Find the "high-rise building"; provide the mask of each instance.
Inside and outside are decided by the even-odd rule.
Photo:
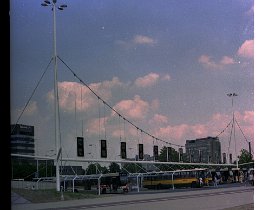
[[[25,125],[21,124],[15,124],[11,125],[11,140],[10,145],[11,149],[11,153],[15,154],[34,155],[35,155],[35,149],[34,130],[34,126]]]
[[[196,162],[209,163],[221,163],[221,144],[218,137],[208,137],[204,138],[200,138],[195,140],[186,140],[186,146],[185,144],[186,153],[186,158],[187,162],[193,162],[198,163]]]

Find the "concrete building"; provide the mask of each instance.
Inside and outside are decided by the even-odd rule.
[[[207,138],[202,138],[194,140],[186,140],[186,146],[185,144],[186,154],[186,161],[195,163],[199,162],[206,163],[221,163],[221,144],[218,137],[205,137]]]
[[[25,125],[21,124],[12,125],[11,126],[11,140],[10,145],[11,149],[11,153],[15,154],[34,155],[35,155],[35,147],[34,130],[34,126]]]

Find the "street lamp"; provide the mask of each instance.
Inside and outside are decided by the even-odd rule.
[[[61,144],[60,131],[59,112],[58,92],[57,77],[57,58],[56,39],[56,9],[62,10],[68,6],[64,4],[59,6],[56,5],[57,1],[58,0],[51,0],[53,1],[45,0],[41,5],[45,7],[50,6],[52,7],[53,15],[53,34],[54,54],[54,87],[55,107],[55,132],[56,152],[57,156],[56,161],[56,190],[59,191],[60,191],[60,181],[59,162],[59,157],[61,154]]]
[[[232,109],[233,107],[233,99],[235,96],[239,96],[235,93],[228,93],[227,96],[232,98]]]
[[[232,127],[233,129],[233,133],[235,144],[235,149],[236,161],[237,169],[238,167],[238,158],[236,150],[236,146],[235,131],[235,124],[234,109],[234,97],[239,96],[235,93],[229,93],[226,95],[232,99],[232,110],[233,120],[232,124],[233,123]]]

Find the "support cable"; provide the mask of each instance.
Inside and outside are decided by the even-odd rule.
[[[129,120],[125,118],[115,109],[111,106],[105,101],[101,99],[102,98],[82,80],[68,65],[58,56],[57,56],[60,61],[65,65],[74,76],[75,77],[84,85],[97,97],[102,100],[103,103],[114,112],[119,115],[123,119],[131,125],[136,128],[142,131],[147,135],[151,137],[153,137],[160,141],[164,142],[164,143],[172,145],[181,147],[185,147],[186,146],[176,144],[174,143],[170,143],[167,141],[163,140],[159,138],[157,138],[147,132],[143,130],[137,126],[132,122]]]
[[[247,143],[249,143],[249,142],[243,132],[236,119],[235,120],[235,121],[239,128]],[[253,150],[251,148],[252,152],[253,154]]]
[[[100,136],[101,130],[101,125],[100,120],[101,116],[100,109],[100,105],[99,101],[100,103],[100,99],[98,96],[98,106],[99,116],[98,121],[99,119],[99,140],[101,140],[101,134]]]
[[[45,74],[46,73],[48,68],[49,68],[49,66],[51,63],[53,59],[52,57],[48,64],[40,78],[40,79],[37,84],[28,100],[19,116],[15,124],[15,125],[12,130],[11,133],[12,134],[18,123],[24,112],[32,98],[36,91],[36,90],[38,87]]]
[[[216,137],[218,137],[223,133],[224,133],[229,126],[232,122],[234,120],[231,120],[226,127],[226,128],[221,131]]]
[[[104,129],[105,141],[107,139],[106,136],[106,115],[105,104],[103,100],[104,108]]]

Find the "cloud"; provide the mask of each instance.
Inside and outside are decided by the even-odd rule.
[[[30,116],[35,115],[33,114],[37,113],[38,109],[37,102],[35,101],[31,101],[28,105],[24,113],[25,115]]]
[[[201,55],[198,60],[198,62],[204,66],[205,68],[212,69],[223,69],[225,66],[234,64],[236,63],[233,58],[232,58],[228,56],[224,56],[217,62],[213,60],[211,56],[207,55]]]
[[[153,118],[153,120],[152,118],[149,122],[152,124],[164,124],[168,123],[168,118],[166,116],[159,114],[155,114]]]
[[[240,47],[238,50],[237,54],[242,57],[247,58],[253,58],[254,56],[254,40],[246,40]]]
[[[150,107],[149,103],[141,99],[142,98],[138,95],[135,95],[133,100],[123,100],[116,104],[113,108],[128,118],[137,119],[144,119],[146,116]]]
[[[142,77],[137,78],[134,83],[137,87],[143,87],[141,88],[151,87],[156,84],[159,80],[165,81],[169,81],[171,77],[167,74],[163,76],[158,75],[160,74],[154,73],[149,73],[149,74]]]
[[[65,82],[60,82],[58,83],[59,95],[59,104],[62,110],[67,111],[73,111],[76,109],[79,111],[85,111],[93,107],[97,107],[98,103],[98,98],[85,86],[81,84],[76,82],[72,82],[64,81]],[[89,84],[89,87],[101,98],[106,101],[110,100],[112,97],[112,93],[114,88],[117,88],[122,87],[123,83],[121,83],[117,77],[115,77],[110,81],[105,81],[97,83],[93,83]],[[48,92],[47,97],[48,101],[51,103],[53,102],[54,98],[53,90]]]
[[[228,56],[223,56],[223,57],[220,62],[220,64],[224,65],[228,65],[233,64],[235,63],[234,59]]]
[[[170,75],[167,74],[163,76],[162,75],[161,80],[166,81],[170,81],[171,79]]]
[[[133,43],[141,45],[152,45],[156,43],[156,39],[155,41],[154,39],[147,36],[141,35],[136,35],[135,37],[134,35],[133,42]]]
[[[208,68],[218,68],[218,65],[212,60],[210,56],[206,55],[201,55],[198,60],[199,62],[200,63],[204,66]]]
[[[150,87],[154,85],[158,81],[160,76],[158,74],[154,73],[151,73],[147,75],[146,76],[137,78],[135,81],[135,85],[139,87]]]
[[[192,125],[184,123],[179,125],[168,125],[160,127],[156,124],[153,132],[155,136],[161,139],[171,140],[176,144],[184,145],[186,140],[206,137],[209,136],[215,136],[219,135],[223,139],[229,139],[225,136],[229,135],[232,124],[228,125],[231,120],[233,116],[224,114],[219,113],[215,113],[210,119],[210,120],[205,123],[201,123]],[[242,144],[245,144],[244,137],[241,132],[239,126],[249,141],[253,141],[254,137],[254,111],[245,111],[242,113],[238,112],[234,113],[238,124],[239,125],[235,124],[236,133],[238,133],[238,140],[242,139]],[[246,146],[244,145],[238,145],[241,146]],[[227,127],[225,126],[230,125]]]
[[[106,125],[108,121],[108,117],[102,117],[98,118],[94,118],[88,121],[87,126],[86,125],[87,129],[86,130],[91,134],[96,134],[100,135],[100,138],[104,136],[105,135],[106,127],[108,125]]]
[[[141,45],[142,46],[151,46],[151,47],[155,45],[157,42],[158,41],[148,36],[142,35],[136,35],[134,36],[133,37],[133,38],[123,41],[125,40],[117,40],[115,43],[118,45],[128,48],[130,48]]]
[[[151,107],[153,111],[154,109],[154,111],[159,109],[160,104],[158,99],[154,99],[151,103]]]

